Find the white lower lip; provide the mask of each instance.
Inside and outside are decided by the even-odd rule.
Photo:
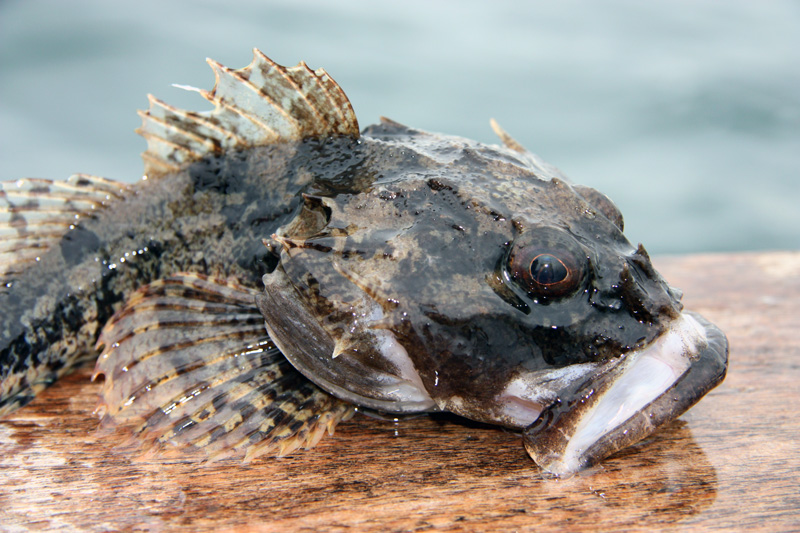
[[[560,460],[547,468],[555,474],[572,472],[579,468],[581,458],[590,447],[605,435],[619,427],[659,397],[676,382],[690,366],[690,358],[698,352],[698,347],[706,341],[705,329],[692,317],[684,314],[672,324],[670,328],[648,347],[629,354],[620,364],[623,368],[611,370],[621,372],[612,385],[586,414],[576,428],[563,452]]]

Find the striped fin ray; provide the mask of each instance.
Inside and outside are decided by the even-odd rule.
[[[208,62],[215,74],[215,87],[210,91],[183,86],[179,87],[197,92],[215,105],[212,111],[198,112],[182,110],[169,105],[151,95],[149,110],[140,112],[142,126],[136,131],[147,140],[148,148],[143,155],[146,174],[153,176],[178,171],[186,165],[205,156],[226,151],[282,142],[298,141],[309,137],[348,136],[355,138],[359,136],[358,123],[351,105],[343,91],[324,69],[311,70],[304,62],[290,68],[278,65],[258,50],[254,50],[254,60],[246,67],[237,70],[231,69],[209,59]]]
[[[241,456],[248,460],[265,453],[284,455],[302,447],[312,448],[326,432],[332,433],[337,423],[352,414],[352,407],[320,390],[290,365],[266,334],[262,316],[254,304],[255,290],[245,288],[230,280],[221,280],[194,274],[179,274],[156,282],[137,291],[105,327],[97,344],[103,349],[96,366],[96,374],[105,376],[98,413],[106,419],[131,428],[150,451],[163,452],[170,449],[201,450],[210,458]]]
[[[84,174],[76,174],[64,181],[29,178],[11,181],[0,182],[0,283],[5,284],[27,264],[33,262],[77,224],[80,219],[87,217],[125,195],[130,186],[103,178]]]

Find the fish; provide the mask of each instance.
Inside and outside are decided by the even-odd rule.
[[[216,81],[211,91],[186,86],[214,105],[210,111],[187,111],[150,96],[138,132],[147,142],[142,179],[132,184],[80,173],[62,181],[27,178],[0,183],[0,417],[22,407],[48,386],[82,364],[95,360],[95,378],[103,380],[96,414],[106,423],[126,428],[149,449],[201,451],[208,459],[280,455],[311,448],[357,411],[397,414],[445,412],[518,431],[533,462],[549,475],[569,476],[644,438],[685,412],[725,378],[729,345],[723,332],[699,314],[682,309],[682,293],[659,276],[642,244],[634,247],[625,237],[622,213],[608,197],[593,188],[572,183],[563,173],[524,148],[493,120],[489,122],[503,144],[489,145],[456,136],[424,132],[387,119],[361,130],[348,97],[324,69],[281,66],[256,49],[250,65],[234,70],[208,59]]]

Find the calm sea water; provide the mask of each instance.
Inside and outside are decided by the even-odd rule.
[[[349,94],[363,127],[383,116],[420,128],[496,143],[487,120],[493,116],[523,145],[566,172],[574,181],[593,186],[611,196],[624,212],[629,239],[644,242],[651,253],[775,249],[800,249],[800,3],[793,1],[706,0],[474,2],[466,1],[368,2],[364,1],[300,2],[138,1],[134,2],[2,0],[0,4],[0,180],[29,176],[63,179],[73,172],[87,172],[130,181],[138,179],[144,142],[132,132],[140,122],[134,111],[147,107],[146,93],[153,93],[173,104],[204,110],[206,102],[169,86],[172,82],[210,88],[214,80],[203,60],[207,55],[235,68],[248,64],[253,46],[288,66],[304,58],[313,68],[324,66]]]

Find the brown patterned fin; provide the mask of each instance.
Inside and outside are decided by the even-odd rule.
[[[125,195],[130,186],[99,177],[82,174],[76,174],[64,181],[28,178],[12,181],[0,182],[0,284],[6,284],[28,264],[37,260],[50,246],[58,241],[83,218],[87,217]]]
[[[264,328],[264,320],[253,302],[257,291],[243,287],[230,280],[215,279],[193,274],[179,274],[141,288],[108,323],[101,334],[98,344],[103,349],[96,366],[96,373],[106,376],[97,413],[118,424],[130,426],[150,450],[158,451],[171,444],[183,449],[200,449],[210,458],[242,455],[248,460],[265,453],[284,455],[301,447],[312,448],[326,432],[331,433],[338,422],[352,414],[352,407],[322,391],[293,368],[271,341]]]
[[[186,165],[209,154],[280,142],[297,141],[310,137],[345,136],[359,137],[358,123],[349,100],[335,81],[322,69],[312,70],[303,62],[294,67],[286,68],[274,62],[258,50],[254,50],[254,60],[245,68],[234,70],[208,59],[216,79],[215,87],[210,91],[181,86],[186,89],[195,91],[214,104],[215,109],[205,112],[194,112],[177,109],[149,95],[150,109],[139,113],[143,122],[138,131],[147,141],[149,147],[143,155],[146,174],[152,176],[177,171]]]

